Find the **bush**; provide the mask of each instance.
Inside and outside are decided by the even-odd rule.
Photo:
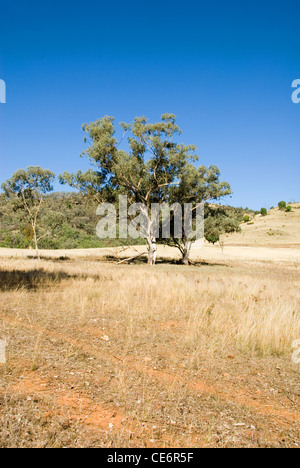
[[[292,211],[292,207],[293,206],[289,205],[287,206],[285,211],[287,212],[291,212]]]
[[[243,222],[245,223],[249,222],[251,218],[249,217],[251,216],[245,215],[243,218]]]
[[[218,242],[219,242],[220,238],[220,236],[219,232],[215,231],[216,232],[211,232],[211,233],[206,235],[205,237],[208,242],[214,244]]]
[[[261,208],[261,211],[260,212],[262,216],[267,216],[268,212],[266,208]]]
[[[285,210],[286,209],[286,205],[287,206],[285,201],[280,201],[278,204],[279,209],[281,210]]]

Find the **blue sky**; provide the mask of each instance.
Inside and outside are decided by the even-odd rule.
[[[152,120],[158,120],[163,112],[174,113],[183,132],[180,139],[184,144],[196,144],[203,165],[216,164],[221,168],[222,178],[232,185],[233,195],[230,204],[258,209],[275,205],[282,199],[300,201],[300,141],[299,136],[300,106],[291,102],[292,81],[300,77],[300,1],[239,0],[138,2],[134,1],[87,1],[15,2],[0,0],[0,78],[5,80],[7,88],[7,104],[0,104],[0,184],[19,168],[38,164],[57,173],[87,168],[89,164],[78,156],[84,148],[81,124],[110,114],[118,121],[131,121],[136,115],[145,115]]]

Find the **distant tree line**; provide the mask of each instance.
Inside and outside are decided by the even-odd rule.
[[[66,249],[89,248],[100,248],[114,245],[111,239],[107,240],[101,240],[96,235],[96,226],[99,218],[96,214],[96,210],[98,205],[96,201],[89,200],[80,193],[55,192],[47,195],[41,208],[39,213],[37,229],[38,247],[41,249]],[[0,196],[0,247],[15,248],[21,248],[26,249],[30,247],[35,248],[34,237],[32,227],[26,212],[15,205],[14,200],[7,199],[3,192]]]

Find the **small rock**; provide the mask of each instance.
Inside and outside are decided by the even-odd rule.
[[[109,337],[106,335],[105,335],[101,337],[101,340],[108,342],[109,341]]]

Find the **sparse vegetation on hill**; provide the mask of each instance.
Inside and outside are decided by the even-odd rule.
[[[40,211],[40,225],[37,229],[38,237],[42,231],[44,236],[39,240],[39,248],[44,249],[74,249],[97,248],[132,244],[132,240],[122,241],[109,239],[101,240],[96,235],[96,227],[100,217],[95,214],[98,204],[96,200],[91,199],[80,193],[57,192],[46,196],[44,203]],[[34,246],[33,233],[26,214],[23,210],[16,210],[14,202],[6,198],[4,194],[0,194],[0,247],[26,249]],[[205,209],[205,238],[212,243],[218,242],[221,234],[240,230],[239,226],[244,212],[242,208],[234,208],[229,206],[207,205]],[[135,245],[144,243],[142,239],[134,240]]]
[[[265,246],[274,245],[290,247],[300,247],[300,203],[294,203],[288,205],[285,209],[275,208],[271,208],[266,217],[262,213],[254,216],[251,222],[245,222],[241,224],[242,234],[232,234],[223,236],[223,240],[227,243],[234,245]]]
[[[65,249],[106,247],[108,245],[114,245],[113,241],[100,240],[96,235],[96,226],[99,218],[96,214],[97,202],[92,200],[87,200],[83,195],[74,193],[54,193],[47,196],[44,203],[40,211],[40,223],[43,227],[43,233],[47,235],[40,240],[39,245],[40,249]],[[15,210],[13,202],[4,198],[4,194],[0,194],[0,246],[11,248],[28,248],[34,246],[32,232],[26,216],[24,212],[19,210]],[[38,236],[40,231],[38,228]]]
[[[81,249],[90,248],[113,247],[132,244],[131,238],[126,242],[111,239],[101,240],[96,235],[96,227],[100,217],[96,215],[97,204],[96,200],[86,198],[83,194],[75,193],[57,192],[46,196],[44,204],[40,212],[42,230],[37,229],[38,236],[48,234],[39,241],[40,249]],[[283,211],[276,208],[271,209],[267,217],[256,215],[251,209],[247,215],[244,208],[216,205],[206,205],[205,239],[212,243],[217,243],[222,238],[229,242],[254,244],[259,243],[268,244],[270,240],[269,232],[272,232],[272,243],[277,242],[281,243],[300,244],[300,212],[298,203],[287,206],[289,212]],[[5,198],[3,192],[0,196],[0,247],[28,249],[30,247],[34,248],[34,242],[32,230],[27,217],[22,210],[16,210],[13,201]],[[217,208],[218,216],[208,219],[209,206]],[[142,244],[144,240],[138,239],[134,244]],[[243,232],[238,234],[240,224]]]

